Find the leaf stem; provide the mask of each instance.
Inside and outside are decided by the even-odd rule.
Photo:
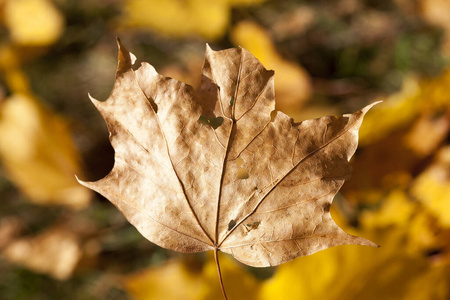
[[[221,273],[219,261],[218,256],[218,250],[216,247],[214,250],[214,257],[218,273],[219,280],[222,293],[224,300],[228,300],[224,287]]]

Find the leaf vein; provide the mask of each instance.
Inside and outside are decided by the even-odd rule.
[[[237,222],[236,226],[227,233],[220,243],[219,246],[233,233],[235,229],[256,212],[256,211],[262,203],[267,197],[278,185],[281,182],[294,170],[303,162],[314,155],[316,153],[323,149],[338,139],[356,125],[358,121],[356,121],[351,124],[344,130],[324,144],[311,152],[301,159],[300,158],[299,162],[284,175],[282,177],[266,194],[262,196],[261,200],[257,203],[251,212],[249,213],[238,222]]]

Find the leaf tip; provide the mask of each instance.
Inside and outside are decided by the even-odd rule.
[[[93,101],[94,105],[96,102],[100,102],[100,101],[92,97],[90,93],[88,93],[88,96],[92,103]]]
[[[380,248],[380,245],[377,244],[371,241],[361,237],[358,237],[358,243],[359,245],[375,247],[376,248]]]
[[[362,109],[362,110],[364,114],[368,111],[374,106],[383,102],[382,100],[378,100],[380,101],[376,101],[368,105]]]
[[[78,183],[83,186],[90,189],[95,190],[94,187],[95,182],[91,182],[80,180],[76,174],[75,177]]]
[[[84,186],[86,186],[86,182],[83,181],[79,179],[77,175],[75,175],[75,177],[78,183]]]
[[[353,245],[368,246],[377,248],[381,247],[379,245],[361,236],[357,236],[350,234],[346,233],[347,237],[346,239],[345,237],[346,242],[342,244]]]
[[[117,71],[117,74],[120,74],[131,68],[131,66],[135,63],[136,59],[135,55],[128,51],[121,41],[117,36],[116,41],[118,45],[119,52],[118,57],[119,63]]]
[[[206,50],[205,51],[206,55],[209,53],[215,52],[211,47],[208,42],[207,44],[206,42]]]
[[[103,102],[96,99],[89,94],[91,93],[88,93],[88,96],[90,100],[99,111],[100,109],[100,108]]]

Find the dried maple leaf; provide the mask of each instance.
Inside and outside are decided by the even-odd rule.
[[[104,103],[91,99],[108,124],[111,142],[115,150],[115,166],[106,177],[97,182],[80,182],[108,198],[147,239],[165,248],[186,253],[214,250],[231,254],[241,262],[256,267],[272,266],[337,245],[347,244],[376,245],[366,239],[347,234],[334,223],[329,212],[332,199],[352,171],[348,161],[356,149],[358,129],[369,106],[358,112],[337,117],[325,117],[296,124],[285,114],[278,112],[273,122],[269,114],[274,110],[273,72],[265,69],[259,61],[243,48],[231,49],[216,52],[207,47],[200,91],[196,92],[189,86],[158,74],[150,64],[144,63],[136,70],[131,69],[136,58],[119,43],[119,64],[113,91]]]

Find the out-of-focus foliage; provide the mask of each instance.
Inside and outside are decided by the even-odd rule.
[[[137,27],[146,28],[178,37],[191,36],[199,35],[210,40],[217,39],[223,35],[229,24],[231,8],[235,6],[245,5],[263,2],[264,0],[216,0],[212,1],[206,0],[189,0],[185,1],[171,0],[160,1],[156,0],[126,0],[124,8],[124,16],[121,22],[127,27]]]
[[[389,99],[383,99],[384,103],[379,106],[365,121],[360,130],[360,144],[364,145],[369,142],[373,142],[386,136],[390,132],[401,127],[410,122],[416,117],[420,109],[420,105],[418,102],[417,94],[419,89],[417,80],[408,77],[403,84],[401,91],[389,96]]]
[[[4,22],[10,33],[11,40],[15,43],[27,46],[44,46],[52,43],[59,38],[63,31],[64,19],[59,11],[50,0],[4,0],[3,6]]]
[[[114,153],[110,148],[104,123],[88,101],[87,93],[104,100],[111,89],[116,61],[115,37],[119,36],[138,56],[150,62],[162,73],[197,86],[206,42],[216,50],[242,45],[259,57],[267,67],[275,69],[277,101],[287,101],[279,108],[299,121],[326,114],[334,115],[354,111],[375,100],[385,100],[368,114],[361,130],[361,146],[352,160],[354,173],[332,205],[340,225],[381,245],[379,249],[348,246],[333,248],[292,262],[275,269],[247,269],[225,258],[221,258],[225,285],[233,299],[449,299],[450,234],[449,179],[450,74],[447,63],[450,46],[450,2],[446,0],[391,0],[385,1],[351,0],[315,1],[205,0],[171,1],[107,0],[0,0],[0,252],[0,298],[8,299],[169,299],[182,290],[191,293],[186,299],[221,299],[213,259],[197,256],[181,261],[172,253],[146,242],[109,204],[98,197],[88,203],[89,195],[74,184],[74,173],[85,179],[95,180],[104,176],[112,167]],[[95,168],[83,172],[83,162]],[[67,244],[69,251],[57,253]]]
[[[401,91],[392,95],[385,99],[383,104],[378,106],[362,125],[360,133],[360,143],[364,144],[368,142],[372,143],[384,137],[389,133],[406,127],[423,115],[435,114],[439,114],[443,116],[445,111],[450,109],[450,103],[445,86],[450,83],[450,70],[446,70],[440,77],[420,82],[416,79],[408,77],[405,81]],[[431,146],[439,144],[440,140],[433,142],[421,140],[425,146]],[[438,130],[446,125],[434,126],[438,124],[432,124],[433,130]],[[427,130],[420,139],[424,138],[428,135],[433,133]],[[411,142],[412,147],[422,147],[419,143]],[[444,139],[446,135],[446,130],[440,134]],[[439,116],[434,116],[434,120],[440,119]]]
[[[60,280],[69,278],[80,258],[82,253],[76,237],[73,233],[58,226],[58,227],[47,230],[43,233],[35,237],[18,239],[11,242],[6,246],[2,254],[11,262],[23,265],[34,271],[41,273],[48,274]]]
[[[450,214],[448,213],[450,210],[450,147],[446,146],[439,150],[435,158],[435,162],[416,178],[412,187],[412,195],[434,214],[442,226],[450,229]]]
[[[63,28],[63,17],[51,1],[45,0],[5,0],[3,4],[3,17],[6,28],[9,30],[11,41],[0,44],[0,69],[7,85],[12,94],[0,102],[0,160],[8,176],[23,192],[31,201],[41,204],[59,204],[78,209],[88,206],[91,197],[91,193],[77,184],[73,174],[82,173],[80,164],[81,158],[75,147],[67,122],[42,104],[33,95],[27,78],[21,68],[21,62],[26,59],[26,53],[21,53],[20,47],[43,46],[53,43],[61,35]]]
[[[404,249],[398,250],[402,236],[393,232],[378,240],[388,246],[378,249],[358,248],[351,246],[346,249],[342,247],[338,247],[322,252],[279,268],[273,278],[264,283],[260,293],[260,299],[397,299],[446,299],[449,294],[446,277],[450,274],[445,266],[433,266],[425,258],[408,255]]]
[[[208,255],[206,261],[203,265],[200,261],[191,260],[187,259],[183,260],[179,259],[168,262],[160,266],[147,269],[131,275],[126,278],[124,282],[127,289],[137,300],[158,299],[220,299],[222,295],[219,285],[217,283],[217,269],[212,255]],[[226,288],[229,299],[258,299],[257,295],[260,285],[254,276],[246,271],[246,270],[229,256],[220,255],[221,267],[223,274],[223,278],[228,284]],[[177,289],[170,288],[177,285]]]
[[[16,185],[28,196],[31,201],[41,204],[60,204],[75,208],[82,208],[87,206],[90,200],[91,193],[86,189],[80,186],[75,179],[74,174],[80,174],[80,159],[72,140],[66,122],[60,117],[55,115],[40,105],[35,98],[22,94],[14,94],[2,103],[0,114],[0,158],[5,170]]]
[[[183,299],[194,299],[198,298],[203,284],[201,273],[196,270],[196,264],[190,269],[189,264],[177,261],[173,262],[168,262],[163,266],[157,266],[140,272],[128,277],[125,281],[125,284],[130,293],[137,299],[166,299],[170,300]],[[171,288],[176,286],[178,288]]]
[[[418,5],[420,13],[425,20],[431,24],[435,25],[444,29],[445,33],[445,37],[442,45],[443,51],[450,54],[450,21],[448,18],[448,12],[450,9],[450,2],[447,0],[421,0]]]

